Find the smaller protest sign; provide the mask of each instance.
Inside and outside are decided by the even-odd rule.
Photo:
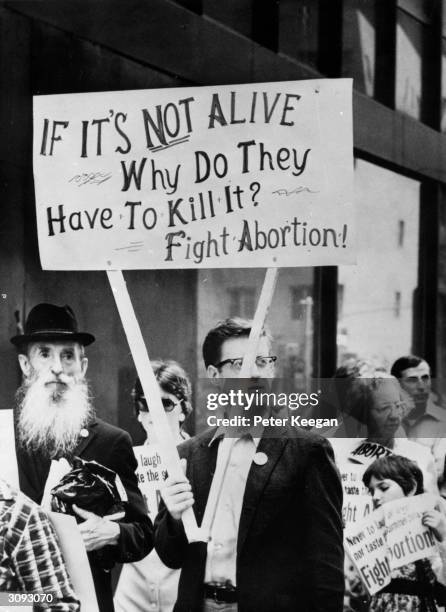
[[[360,463],[367,466],[377,459],[388,456],[393,454],[392,450],[376,442],[372,442],[367,440],[364,440],[359,443],[357,447],[352,450],[349,456],[349,460],[356,463]]]
[[[149,511],[149,515],[153,522],[157,514],[160,500],[160,491],[167,476],[167,468],[162,456],[162,450],[159,445],[154,444],[133,447],[134,452],[138,465],[136,472],[139,488],[144,498]]]
[[[435,497],[430,494],[422,494],[389,502],[383,507],[390,564],[392,569],[400,567],[419,559],[432,556],[437,553],[437,544],[432,530],[422,524],[422,517],[424,512],[435,508]]]
[[[0,410],[0,460],[1,468],[0,477],[4,480],[11,486],[19,490],[19,484],[18,471],[15,447],[14,422],[12,409],[6,409],[4,410]]]
[[[370,515],[373,509],[371,496],[367,495],[348,495],[344,494],[343,507],[342,512],[344,524],[354,523],[362,521],[365,518]]]
[[[343,488],[343,517],[344,525],[361,521],[369,515],[373,511],[372,499],[367,489],[362,481],[362,476],[365,470],[365,465],[348,462],[343,462],[339,467],[341,475],[341,481]]]
[[[347,526],[344,536],[345,548],[369,594],[373,595],[390,582],[390,575],[391,571],[420,559],[437,555],[437,544],[432,530],[422,524],[423,512],[431,510],[435,507],[435,497],[429,493],[410,497],[404,497],[385,504],[370,514],[368,518],[360,522],[350,522]]]
[[[346,551],[354,564],[363,583],[370,595],[372,595],[379,591],[386,585],[390,583],[390,564],[387,546],[384,535],[383,524],[383,510],[376,510],[366,519],[357,523],[352,523],[345,529],[344,540]]]

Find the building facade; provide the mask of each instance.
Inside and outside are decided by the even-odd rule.
[[[0,227],[0,367],[3,373],[0,408],[10,408],[20,377],[10,340],[33,304],[43,301],[72,305],[83,328],[95,334],[98,341],[90,348],[90,377],[99,414],[139,435],[131,412],[130,391],[134,376],[133,362],[104,272],[42,272],[39,261],[33,195],[32,156],[32,95],[275,81],[341,76],[354,78],[355,197],[357,209],[358,265],[354,266],[282,269],[269,319],[281,365],[279,372],[303,389],[311,376],[330,377],[339,363],[352,356],[366,357],[387,366],[401,354],[412,352],[425,356],[440,380],[446,363],[446,0],[125,0],[1,0],[0,5],[0,171],[2,221]],[[125,273],[150,356],[177,359],[186,367],[197,387],[195,402],[200,403],[200,379],[204,374],[199,347],[207,330],[215,321],[231,315],[253,316],[263,277],[263,270],[142,271]]]

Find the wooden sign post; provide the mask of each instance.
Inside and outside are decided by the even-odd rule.
[[[241,379],[251,377],[252,369],[256,358],[259,341],[272,300],[278,276],[278,268],[269,268],[266,272],[264,281],[250,332],[247,349],[243,359],[240,375]],[[208,540],[214,519],[221,491],[222,490],[211,487],[206,506],[201,527],[202,537],[204,541]],[[225,465],[219,466],[224,474],[230,457],[228,454]]]

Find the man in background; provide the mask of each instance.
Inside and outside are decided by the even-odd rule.
[[[404,393],[406,402],[408,405],[409,411],[404,420],[405,429],[408,437],[430,448],[435,459],[438,478],[442,481],[444,474],[446,447],[446,411],[438,402],[436,397],[431,388],[431,370],[429,364],[422,358],[414,355],[402,356],[393,363],[390,373],[397,378]]]

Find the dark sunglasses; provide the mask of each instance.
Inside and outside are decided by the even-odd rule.
[[[160,398],[165,412],[173,412],[174,408],[180,405],[181,401],[179,400],[176,402],[169,398]],[[139,410],[143,412],[149,412],[149,408],[145,398],[140,396],[136,401]]]

